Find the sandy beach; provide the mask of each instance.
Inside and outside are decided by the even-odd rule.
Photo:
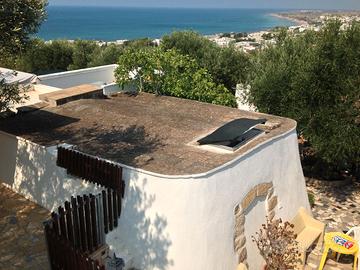
[[[270,15],[274,17],[280,18],[282,19],[286,19],[294,22],[298,25],[308,25],[308,22],[304,20],[301,20],[287,16],[282,14],[276,13],[271,13]]]

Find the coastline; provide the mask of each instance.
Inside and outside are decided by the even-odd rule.
[[[278,18],[283,19],[284,19],[295,22],[297,26],[298,25],[309,25],[309,23],[307,21],[303,20],[296,19],[282,14],[276,13],[272,13],[268,15]]]

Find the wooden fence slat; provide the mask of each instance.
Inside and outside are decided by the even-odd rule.
[[[81,236],[79,223],[78,212],[78,207],[76,199],[77,198],[71,197],[72,215],[73,224],[74,234],[74,247],[76,248],[80,248],[81,246]]]
[[[112,231],[113,229],[114,222],[113,213],[112,195],[112,193],[110,187],[107,191],[108,203],[108,211],[109,227],[109,231]]]
[[[103,190],[102,193],[103,208],[104,222],[104,230],[106,234],[109,232],[108,227],[109,229],[108,215],[107,198],[107,196],[105,195],[107,195],[105,190]]]
[[[91,194],[90,195],[90,207],[92,231],[93,241],[94,249],[98,248],[99,244],[98,239],[98,232],[97,219],[96,212],[97,214],[96,207],[95,196]]]
[[[115,229],[118,225],[118,211],[117,206],[118,208],[117,199],[117,194],[118,194],[116,190],[111,189],[112,193],[113,205],[113,211],[114,223],[114,227]]]
[[[64,205],[65,205],[66,227],[67,232],[68,236],[68,238],[73,245],[74,243],[74,237],[73,228],[72,211],[71,207],[70,202],[66,201]]]
[[[77,196],[78,206],[78,212],[80,229],[81,239],[81,247],[82,251],[86,251],[88,248],[86,232],[85,217],[84,210],[84,206],[83,199],[81,196]]]
[[[87,237],[88,249],[89,251],[93,251],[93,247],[92,230],[90,212],[90,201],[88,196],[84,194],[83,198],[84,198],[85,211],[85,215],[86,233]]]
[[[65,213],[64,208],[60,206],[61,207],[58,207],[59,218],[60,222],[60,233],[63,237],[67,239],[68,238],[66,228]]]
[[[105,161],[101,160],[101,174],[102,172],[101,176],[102,174],[103,184],[105,186],[107,186],[106,171],[105,173],[106,167],[105,168],[106,164]]]
[[[61,233],[59,231],[59,218],[57,213],[53,212],[52,211],[51,215],[53,222],[54,230],[56,233],[57,234]]]

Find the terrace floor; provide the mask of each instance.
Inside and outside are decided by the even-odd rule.
[[[315,195],[315,204],[312,210],[314,217],[326,224],[326,231],[346,231],[355,226],[360,226],[360,183],[354,183],[339,187],[328,185],[323,181],[319,181],[311,179],[307,179],[307,190]],[[339,262],[332,259],[328,259],[324,268],[324,270],[351,270],[352,269],[353,256],[341,256]],[[308,256],[306,270],[313,270],[317,269],[321,258],[321,254],[317,252],[313,252]]]
[[[34,269],[38,270],[49,269],[45,240],[43,231],[42,222],[49,217],[49,211],[30,201],[18,194],[10,190],[0,183],[0,269],[14,270],[27,269]]]

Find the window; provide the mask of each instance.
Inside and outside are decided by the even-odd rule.
[[[213,132],[205,137],[197,141],[201,145],[211,145],[216,146],[230,150],[234,151],[236,150],[254,138],[265,132],[259,128],[255,128],[256,125],[265,123],[267,119],[257,119],[239,118],[241,119],[236,119],[224,125],[217,129]]]

